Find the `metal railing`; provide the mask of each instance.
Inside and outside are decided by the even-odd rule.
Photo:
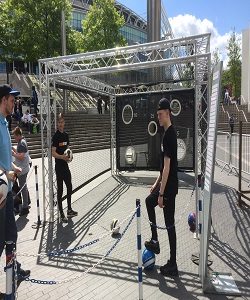
[[[226,132],[218,131],[217,139],[216,154],[216,162],[222,166],[222,170],[227,169],[230,174],[233,170],[238,174],[239,164],[239,160],[241,157],[242,165],[242,172],[246,174],[250,175],[250,134],[242,134],[242,155],[240,158],[239,151],[239,134],[235,133],[231,134]]]
[[[239,114],[242,113],[246,123],[247,121],[248,123],[248,120],[246,116],[244,111],[241,109],[240,110],[237,103],[234,103],[237,111],[238,111]]]

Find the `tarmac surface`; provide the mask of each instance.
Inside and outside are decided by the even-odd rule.
[[[18,289],[18,299],[24,300],[29,299],[35,300],[58,299],[84,299],[98,300],[105,299],[138,299],[136,228],[135,218],[119,241],[109,234],[111,220],[116,217],[121,222],[125,220],[121,225],[120,232],[124,230],[135,210],[136,198],[141,199],[142,209],[142,242],[151,237],[144,200],[149,193],[149,189],[158,173],[152,172],[132,172],[122,174],[116,177],[111,177],[110,173],[106,173],[73,195],[73,209],[78,211],[79,215],[71,219],[68,224],[62,224],[56,219],[54,223],[46,223],[44,227],[38,228],[32,228],[37,219],[34,172],[31,175],[28,184],[31,197],[31,211],[28,216],[16,217],[19,234],[18,241],[18,259],[22,264],[23,268],[32,270],[30,278],[45,281],[55,281],[56,284],[40,284],[29,281],[22,282]],[[250,213],[249,206],[238,207],[236,190],[237,186],[237,178],[233,174],[229,175],[216,166],[212,211],[212,232],[209,250],[210,258],[213,262],[211,269],[218,272],[222,271],[231,273],[241,293],[240,297],[207,294],[203,294],[198,273],[198,266],[191,261],[191,255],[199,252],[200,243],[189,230],[187,222],[187,217],[190,212],[195,211],[195,198],[192,194],[194,183],[193,173],[180,173],[180,187],[176,202],[177,260],[179,271],[179,277],[163,277],[158,268],[168,260],[169,248],[167,233],[164,229],[159,232],[159,237],[161,252],[156,258],[156,268],[150,272],[143,272],[143,299],[250,299]],[[50,257],[36,254],[69,249],[87,244],[96,239],[100,240],[73,253]],[[0,290],[5,291],[5,278],[3,268],[5,258],[1,257]],[[41,160],[37,159],[32,162],[39,165],[39,187],[40,197],[42,192],[41,169]],[[157,208],[157,224],[164,226],[163,215],[160,208]],[[105,260],[103,258],[117,241],[117,244]]]

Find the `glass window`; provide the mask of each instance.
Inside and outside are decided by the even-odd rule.
[[[6,73],[6,63],[4,62],[0,62],[0,73]]]

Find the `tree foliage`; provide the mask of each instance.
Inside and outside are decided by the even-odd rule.
[[[213,51],[212,56],[212,67],[213,67],[219,63],[221,59],[220,58],[220,53],[218,48],[217,48]]]
[[[228,65],[228,71],[229,83],[232,87],[232,95],[238,98],[241,94],[241,50],[237,36],[235,32],[232,32],[231,36],[230,37],[229,42],[227,47],[229,60]]]
[[[41,58],[61,55],[61,11],[64,10],[66,22],[68,24],[71,17],[71,0],[41,0],[37,1],[31,0],[6,0],[0,4],[0,47],[2,51],[0,58],[5,61],[9,59],[21,58],[25,61],[35,61]],[[79,36],[75,33],[67,26],[68,43],[71,52],[76,50],[77,47],[72,40]]]
[[[125,23],[124,17],[120,15],[116,9],[114,4],[114,0],[95,0],[88,13],[86,17],[83,21],[83,48],[85,52],[91,51],[113,48],[117,46],[122,46],[126,44],[124,37],[121,34],[119,30]]]

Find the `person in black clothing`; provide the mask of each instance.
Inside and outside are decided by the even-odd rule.
[[[22,110],[22,104],[20,99],[18,98],[15,103],[14,110],[14,117],[19,124],[23,115]]]
[[[234,127],[235,119],[233,114],[232,113],[229,119],[230,131],[232,135],[234,131]]]
[[[39,112],[39,110],[37,106],[38,106],[38,98],[37,93],[35,87],[36,86],[32,86],[32,103],[34,108],[34,112],[35,116],[37,116],[37,112]]]
[[[102,114],[102,99],[99,97],[98,96],[97,105],[98,113],[101,114]]]
[[[12,131],[11,126],[12,128],[12,115],[10,115],[12,114],[8,115],[7,114],[6,119],[8,123],[8,127],[10,133]]]
[[[59,113],[58,124],[57,122],[58,129],[54,135],[52,139],[52,155],[55,159],[55,167],[57,183],[57,198],[58,208],[60,213],[61,221],[66,224],[68,221],[64,214],[62,204],[63,182],[65,182],[67,189],[67,203],[68,207],[67,213],[67,217],[73,217],[78,215],[78,213],[72,210],[71,203],[72,188],[71,175],[68,164],[69,160],[68,156],[64,155],[65,150],[69,147],[69,139],[68,134],[64,131],[65,121],[63,115]]]
[[[178,271],[176,261],[176,236],[174,214],[175,216],[175,199],[178,192],[178,178],[177,174],[178,170],[177,155],[177,138],[175,130],[171,122],[170,113],[171,115],[170,102],[164,98],[160,100],[157,113],[160,126],[164,126],[164,133],[161,145],[161,155],[160,159],[161,163],[159,176],[153,186],[151,187],[150,194],[146,199],[146,204],[148,215],[151,225],[152,239],[145,242],[145,247],[149,250],[153,251],[156,255],[160,253],[160,247],[157,234],[156,221],[155,208],[158,204],[159,208],[163,208],[165,223],[168,233],[170,249],[170,258],[166,265],[160,267],[161,274],[165,276],[178,276]]]
[[[104,106],[105,114],[107,112],[108,108],[108,98],[105,98],[104,101]]]

